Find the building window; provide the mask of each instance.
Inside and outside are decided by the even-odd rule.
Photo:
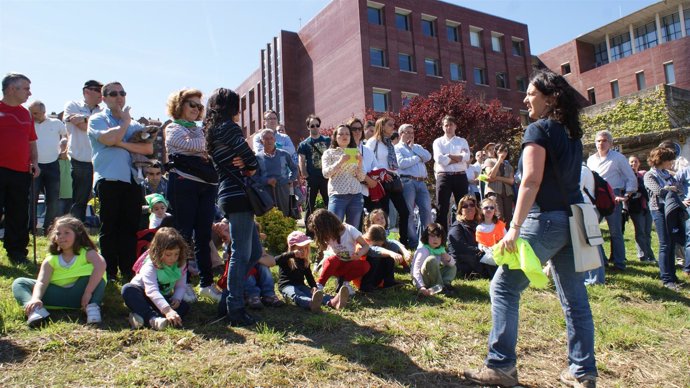
[[[503,35],[501,34],[492,32],[491,40],[492,44],[492,50],[495,52],[502,52],[503,40]]]
[[[632,54],[632,46],[629,33],[626,33],[616,36],[610,39],[611,60],[614,61],[621,59],[628,56]]]
[[[422,19],[422,27],[423,35],[428,37],[432,37],[436,36],[435,22],[434,20],[426,19]]]
[[[404,108],[408,107],[413,98],[418,96],[418,94],[414,93],[406,92],[402,91],[404,92],[401,92],[401,104],[403,108]]]
[[[527,78],[523,76],[521,76],[516,78],[517,90],[521,92],[526,92],[527,88]]]
[[[611,90],[612,98],[616,98],[620,96],[618,81],[619,80],[615,80],[610,82],[610,86]]]
[[[591,88],[587,90],[588,97],[589,103],[593,105],[596,104],[596,96],[594,88]]]
[[[508,88],[507,76],[505,72],[497,72],[496,75],[496,87],[501,88]]]
[[[486,75],[486,70],[483,68],[474,68],[473,71],[474,80],[475,84],[480,85],[488,85],[488,81]]]
[[[640,90],[646,89],[646,84],[645,75],[643,71],[639,71],[641,72],[636,73],[636,77],[637,89]]]
[[[685,10],[684,8],[684,15],[686,31],[686,36],[690,36],[690,8],[686,8]]]
[[[520,110],[519,115],[520,119],[520,123],[522,127],[526,127],[529,125],[530,121],[529,116],[529,112],[524,110]]]
[[[390,105],[390,90],[374,88],[373,91],[373,107],[374,111],[379,112],[388,112]]]
[[[439,70],[438,61],[437,59],[427,58],[425,60],[425,65],[426,75],[433,76],[440,76]]]
[[[667,42],[675,40],[681,38],[682,33],[681,30],[680,21],[678,13],[674,13],[664,17],[661,20],[662,36],[663,42]]]
[[[401,53],[400,52],[398,56],[399,60],[399,66],[401,71],[412,72],[414,72],[414,62],[412,56],[407,54]]]
[[[459,35],[458,26],[456,25],[452,25],[448,24],[447,26],[446,24],[447,37],[449,42],[459,42]]]
[[[382,12],[381,8],[379,8],[372,6],[368,6],[367,10],[368,16],[368,20],[370,24],[381,25],[383,25],[383,21]]]
[[[476,47],[482,47],[481,43],[482,37],[482,28],[470,27],[470,40],[471,46]]]
[[[671,62],[664,64],[664,71],[666,84],[671,85],[675,84],[675,79],[674,64]]]
[[[598,67],[609,63],[608,58],[608,53],[606,43],[605,41],[602,42],[594,46],[595,53],[595,67]]]
[[[524,42],[522,39],[516,38],[512,38],[512,55],[521,57],[524,56]]]
[[[408,31],[410,30],[409,19],[409,14],[404,14],[399,11],[396,11],[395,18],[396,28],[400,30]]]
[[[376,48],[370,48],[370,64],[371,66],[382,67],[386,67],[385,57],[384,52],[384,50]]]
[[[561,65],[561,73],[562,75],[566,75],[571,73],[571,67],[569,63],[566,63]]]
[[[463,73],[461,65],[457,63],[451,63],[450,66],[450,79],[453,81],[459,81],[463,80]]]
[[[657,32],[656,27],[656,23],[653,21],[635,29],[634,33],[635,35],[635,43],[636,51],[640,52],[653,47],[657,46],[658,42]]]

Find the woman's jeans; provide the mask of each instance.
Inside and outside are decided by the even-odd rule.
[[[652,222],[653,222],[650,210],[646,209],[638,213],[629,213],[633,223],[635,231],[635,237],[637,252],[637,257],[641,260],[655,260],[655,255],[651,246],[651,238]]]
[[[286,299],[292,300],[296,305],[305,309],[309,310],[312,297],[312,290],[308,287],[304,285],[288,285],[281,288],[280,290]],[[323,298],[322,305],[326,305],[333,298],[329,295],[324,294]]]
[[[262,249],[257,228],[254,222],[254,214],[251,210],[246,212],[224,213],[229,222],[230,235],[232,243],[228,253],[229,253],[230,260],[227,283],[227,290],[223,293],[224,300],[226,295],[227,313],[232,319],[238,311],[244,310],[244,290],[245,278],[250,268],[254,266],[258,261],[262,253]]]
[[[568,355],[571,373],[578,378],[584,375],[597,375],[594,351],[594,326],[584,281],[584,273],[575,272],[572,246],[570,238],[568,215],[565,211],[551,211],[540,213],[530,213],[522,225],[520,237],[528,241],[543,265],[551,259],[553,279],[565,316],[568,344]],[[522,270],[512,270],[500,265],[491,283],[490,292],[492,304],[492,327],[489,337],[489,352],[485,362],[489,367],[508,368],[516,365],[516,347],[518,334],[519,312],[519,304],[521,293],[530,283]]]
[[[342,221],[344,221],[356,228],[359,227],[363,209],[363,197],[361,193],[356,194],[330,194],[329,197],[328,210],[336,215]]]
[[[675,273],[675,268],[673,242],[667,228],[664,213],[664,207],[660,205],[658,210],[651,210],[652,215],[656,228],[659,244],[658,264],[660,271],[660,277],[663,283],[676,283],[678,280]]]

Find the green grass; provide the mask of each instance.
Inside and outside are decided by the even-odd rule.
[[[36,277],[36,268],[32,265],[14,268],[3,253],[0,257],[0,378],[0,386],[355,386],[464,386],[460,376],[464,368],[480,366],[486,353],[486,339],[491,326],[488,280],[455,281],[457,296],[418,298],[408,274],[396,273],[396,280],[406,282],[405,287],[355,297],[350,306],[342,311],[329,310],[315,315],[291,305],[280,308],[267,308],[255,314],[262,322],[250,329],[234,329],[221,322],[213,323],[216,307],[206,299],[194,304],[183,329],[169,328],[162,332],[147,330],[131,331],[126,322],[127,311],[119,294],[120,284],[109,284],[106,291],[103,325],[97,328],[85,326],[83,313],[73,311],[52,313],[52,323],[38,330],[28,330],[21,308],[14,301],[10,290],[13,279],[20,276]],[[690,287],[679,293],[661,287],[657,268],[650,264],[636,262],[631,226],[625,234],[629,271],[608,275],[607,285],[589,288],[596,333],[596,351],[601,387],[690,387]],[[559,387],[558,372],[567,365],[565,323],[560,305],[552,287],[546,290],[529,289],[523,294],[518,348],[521,383],[533,387]],[[40,238],[38,248],[41,257],[46,250],[45,239]]]

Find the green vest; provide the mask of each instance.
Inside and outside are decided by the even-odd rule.
[[[55,255],[49,254],[45,259],[53,269],[53,273],[50,280],[50,283],[62,287],[75,283],[80,277],[89,276],[93,273],[94,269],[93,264],[89,263],[86,258],[87,248],[82,248],[78,256],[75,257],[75,261],[70,268],[64,268],[59,263],[59,255]],[[105,273],[104,274],[103,279],[106,280]]]

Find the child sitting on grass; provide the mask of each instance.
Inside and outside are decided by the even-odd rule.
[[[360,288],[361,292],[368,292],[376,290],[379,286],[386,288],[394,287],[400,285],[394,278],[394,270],[395,264],[403,262],[404,258],[398,245],[387,240],[385,227],[375,224],[369,227],[363,237],[371,246],[366,258],[370,265],[369,271],[362,277]]]
[[[13,282],[12,289],[15,298],[24,308],[29,326],[36,327],[46,320],[49,315],[47,308],[62,308],[83,309],[87,316],[87,323],[96,324],[101,322],[100,306],[104,295],[106,282],[105,277],[106,263],[104,259],[97,251],[82,222],[70,216],[64,216],[55,220],[49,236],[49,254],[41,265],[37,279],[19,278]]]
[[[342,277],[344,281],[343,287],[347,288],[350,295],[354,295],[354,290],[349,282],[366,274],[370,267],[369,263],[361,258],[367,254],[369,246],[359,230],[352,226],[343,222],[334,214],[325,209],[319,209],[308,218],[308,229],[314,234],[317,245],[324,253],[323,263],[320,275],[317,281],[317,288],[321,291],[331,277]]]
[[[403,260],[396,260],[396,263],[400,265],[405,271],[409,270],[409,265],[412,259],[412,253],[401,243],[399,241],[388,238],[389,232],[387,220],[388,218],[385,212],[381,209],[373,209],[368,215],[364,223],[364,230],[368,230],[371,225],[380,225],[386,230],[386,242],[397,246],[397,252],[402,255]],[[377,247],[372,246],[369,250],[378,251]]]
[[[162,330],[169,324],[177,326],[182,326],[182,318],[189,310],[189,305],[183,299],[186,287],[187,272],[185,264],[189,249],[184,239],[175,228],[163,227],[157,231],[145,256],[142,263],[136,263],[135,267],[141,264],[136,275],[129,283],[124,285],[121,292],[126,305],[133,312],[129,314],[129,325],[134,329],[138,329],[144,326],[148,326],[155,330]]]
[[[414,255],[412,263],[412,274],[413,282],[421,295],[428,296],[443,291],[447,293],[452,292],[451,282],[455,277],[457,270],[455,264],[455,260],[447,253],[445,248],[446,240],[446,234],[442,226],[436,222],[427,226],[423,232],[421,238],[422,246],[418,248]]]
[[[286,299],[292,300],[298,306],[313,312],[321,312],[321,304],[337,309],[341,309],[345,307],[348,301],[349,293],[347,287],[342,287],[334,297],[324,294],[323,290],[318,289],[310,268],[310,244],[312,240],[301,231],[293,231],[287,236],[288,252],[278,255],[275,259],[279,267],[279,289]],[[305,278],[309,286],[304,285]]]
[[[479,262],[489,265],[496,266],[493,256],[492,247],[504,237],[506,232],[505,223],[499,219],[496,213],[497,208],[496,203],[492,198],[485,198],[481,203],[480,221],[476,229],[475,236],[478,244],[478,248],[484,252],[484,255]]]

